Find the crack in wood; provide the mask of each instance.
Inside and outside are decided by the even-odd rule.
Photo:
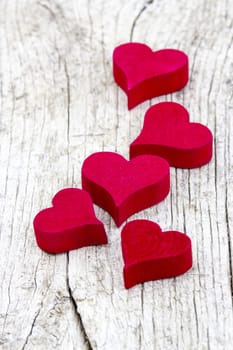
[[[56,15],[54,11],[46,4],[39,2],[38,1],[38,5],[42,7],[48,11],[51,17],[51,19],[55,20],[56,19]]]
[[[226,188],[225,206],[226,218],[227,234],[228,240],[228,244],[229,260],[229,264],[230,280],[230,284],[232,300],[233,302],[233,275],[232,260],[232,256],[231,239],[229,223],[229,217],[227,204],[228,202],[228,195],[227,186]]]
[[[29,332],[23,345],[21,349],[22,350],[24,350],[28,343],[28,341],[30,337],[32,334],[35,323],[39,315],[40,311],[40,309],[39,309],[34,318]]]
[[[70,94],[70,78],[68,73],[67,64],[65,60],[64,63],[64,70],[66,78],[67,89],[67,142],[69,147],[70,131],[70,99],[71,101]]]
[[[67,160],[68,164],[67,165],[67,169],[71,168],[70,167],[70,154],[69,150],[70,144],[70,106],[71,102],[70,91],[70,77],[69,75],[66,61],[64,61],[64,69],[66,80],[67,102],[67,147],[68,145]],[[69,175],[67,172],[67,182],[69,182]]]
[[[76,301],[73,295],[72,290],[70,285],[69,276],[69,252],[67,252],[67,272],[66,276],[67,288],[69,295],[69,296],[74,313],[77,323],[83,335],[87,348],[87,350],[93,350],[90,339],[89,338],[82,320],[82,318],[79,312],[78,311],[78,306]]]
[[[132,41],[133,37],[134,30],[136,26],[137,22],[143,13],[148,7],[149,5],[153,4],[153,1],[155,0],[148,0],[143,6],[133,21],[133,22],[130,34],[130,41]]]

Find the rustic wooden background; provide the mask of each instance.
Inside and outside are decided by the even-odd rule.
[[[233,223],[233,135],[232,131],[233,105],[233,1],[203,0],[190,1],[184,0],[108,0],[0,0],[0,93],[1,97],[0,142],[1,147],[0,188],[0,248],[0,349],[49,349],[148,350],[233,349],[232,281]],[[150,105],[160,101],[176,101],[183,104],[190,112],[191,120],[201,122],[212,129],[215,139],[213,160],[206,166],[192,170],[171,169],[171,192],[163,202],[130,218],[147,218],[158,222],[164,230],[174,229],[187,232],[193,243],[194,268],[182,277],[142,284],[126,291],[123,286],[122,270],[123,266],[120,243],[120,231],[106,212],[95,206],[97,217],[103,221],[109,238],[109,246],[90,247],[55,256],[44,253],[36,245],[32,224],[33,218],[40,209],[50,206],[51,196],[64,187],[80,187],[80,171],[83,160],[92,152],[104,150],[116,151],[128,158],[129,144],[139,132],[142,125],[144,114]],[[184,50],[190,58],[190,82],[182,91],[146,102],[128,112],[125,94],[113,83],[111,55],[115,46],[128,41],[145,42],[155,50],[168,47]]]

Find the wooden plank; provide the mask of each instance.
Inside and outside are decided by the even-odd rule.
[[[100,350],[175,349],[231,349],[233,340],[232,291],[232,230],[233,222],[231,194],[233,190],[232,77],[233,38],[232,34],[233,10],[230,2],[213,0],[189,2],[182,0],[127,1],[41,0],[0,1],[1,110],[0,129],[1,140],[0,223],[1,268],[0,273],[0,344],[3,349],[96,349]],[[164,230],[174,229],[186,232],[192,238],[194,264],[193,269],[179,278],[145,283],[126,291],[123,285],[123,263],[120,244],[120,231],[106,212],[95,206],[96,214],[104,223],[109,239],[109,246],[85,248],[56,256],[45,254],[36,246],[32,225],[33,216],[42,208],[49,206],[52,196],[61,188],[81,185],[80,170],[84,158],[93,152],[104,150],[116,151],[128,158],[128,146],[141,129],[144,113],[150,105],[161,101],[177,101],[189,109],[191,120],[205,124],[213,131],[215,139],[213,160],[207,166],[191,170],[171,169],[171,194],[161,203],[129,218],[146,218],[158,222]],[[190,60],[190,83],[181,91],[146,102],[128,112],[126,96],[113,82],[111,55],[115,46],[130,40],[144,42],[155,50],[166,47],[178,48],[187,52]]]

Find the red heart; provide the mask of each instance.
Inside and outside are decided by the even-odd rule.
[[[133,214],[137,212],[153,205],[159,202],[165,198],[169,192],[170,186],[170,170],[167,161],[159,157],[148,155],[137,157],[129,162],[119,154],[111,152],[100,152],[90,155],[84,162],[82,168],[82,187],[89,192],[94,202],[95,203],[110,213],[118,227],[123,221]]]
[[[157,155],[166,159],[171,166],[182,168],[192,168],[199,167],[209,162],[212,157],[212,147],[213,139],[211,131],[205,126],[199,123],[189,123],[189,114],[183,106],[177,103],[171,102],[163,102],[150,107],[145,115],[143,128],[140,134],[130,145],[130,158],[144,154],[150,154]]]
[[[59,253],[91,245],[107,244],[107,238],[103,224],[95,216],[93,205],[90,195],[84,190],[73,188],[68,188],[60,191],[55,195],[52,201],[53,207],[42,210],[35,216],[33,224],[37,243],[40,248],[49,253]]]
[[[113,55],[113,73],[116,83],[126,92],[128,99],[128,109],[130,109],[142,102],[151,98],[179,90],[185,86],[188,81],[188,57],[184,52],[173,49],[165,49],[154,52],[147,46],[145,44],[137,43],[126,43],[115,48]]]
[[[183,274],[192,267],[192,258],[191,241],[189,237],[184,234],[177,231],[172,231],[162,232],[160,226],[152,221],[144,220],[134,220],[125,225],[121,234],[122,248],[122,252],[125,265],[123,270],[125,287],[129,288],[139,283],[154,280],[173,277]]]

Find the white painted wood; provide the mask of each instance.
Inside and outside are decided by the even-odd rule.
[[[0,349],[69,349],[128,350],[151,349],[162,350],[231,349],[233,341],[233,323],[232,306],[233,146],[232,120],[233,106],[232,81],[233,53],[233,9],[231,1],[205,0],[190,1],[180,0],[129,1],[39,0],[1,0],[0,5],[0,92],[1,96],[0,143],[1,148],[0,215],[0,296]],[[215,139],[214,157],[210,164],[199,169],[189,170],[171,169],[171,192],[165,201],[130,218],[147,218],[158,222],[164,230],[173,229],[187,232],[192,239],[194,268],[182,277],[139,285],[128,291],[124,290],[122,275],[123,264],[120,245],[120,233],[107,213],[96,206],[96,214],[104,223],[109,239],[109,245],[104,247],[90,247],[55,256],[44,253],[36,246],[32,225],[33,216],[41,209],[50,205],[51,198],[59,189],[69,186],[80,186],[80,168],[85,157],[95,151],[114,150],[128,157],[128,145],[140,131],[146,109],[153,103],[167,100],[180,102],[188,109],[192,120],[204,123],[212,129]],[[111,60],[112,51],[116,45],[130,40],[140,41],[150,45],[154,50],[165,47],[180,48],[188,53],[190,60],[190,82],[182,91],[146,102],[128,112],[125,95],[113,82]]]

